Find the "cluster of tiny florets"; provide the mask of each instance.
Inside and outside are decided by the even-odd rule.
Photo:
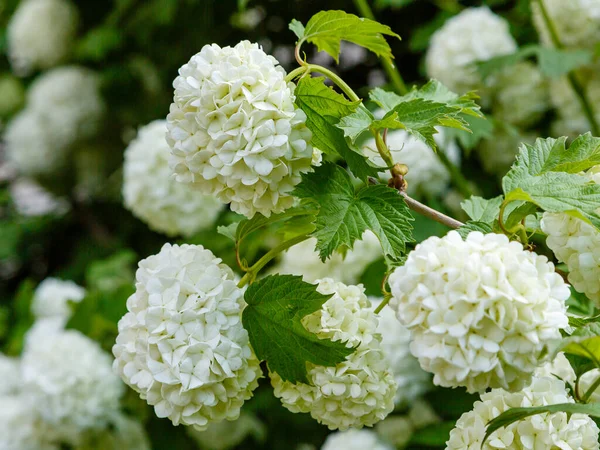
[[[26,75],[35,69],[47,69],[60,63],[68,56],[73,45],[78,23],[78,10],[69,0],[29,0],[20,2],[19,7],[11,18],[7,31],[9,57],[14,71],[21,75]]]
[[[332,294],[331,298],[325,302],[320,310],[305,317],[302,322],[306,329],[316,334],[319,338],[345,342],[347,346],[357,346],[356,351],[334,367],[319,366],[308,363],[308,377],[311,384],[285,382],[277,373],[271,373],[271,380],[275,394],[286,408],[292,412],[310,413],[314,419],[330,428],[343,430],[373,425],[386,417],[394,409],[394,397],[397,386],[382,349],[380,335],[376,333],[378,323],[377,317],[370,308],[370,304],[362,286],[348,286],[330,279],[318,280],[317,291],[323,294]]]
[[[55,196],[31,179],[23,178],[19,178],[10,184],[10,189],[11,199],[16,210],[21,216],[32,217],[48,215],[61,215],[68,211],[70,206],[66,199]]]
[[[113,349],[115,357],[114,367],[126,383],[136,391],[154,407],[157,416],[170,418],[174,424],[192,425],[201,430],[213,422],[236,419],[245,400],[251,397],[261,375],[259,362],[249,346],[248,332],[242,327],[243,290],[237,287],[233,271],[202,246],[165,244],[159,253],[140,261],[136,276],[136,291],[127,301],[128,313],[118,322],[119,334]]]
[[[527,384],[533,372],[542,362],[549,343],[561,337],[560,331],[568,325],[565,302],[570,295],[569,289],[547,258],[525,250],[518,242],[511,242],[503,235],[472,232],[463,240],[456,230],[442,238],[432,237],[422,242],[409,255],[405,264],[394,271],[389,280],[393,296],[390,304],[397,310],[398,318],[412,333],[411,351],[418,359],[423,369],[434,374],[434,383],[446,387],[465,386],[469,392],[482,392],[489,388],[501,387],[508,390],[518,389]]]
[[[166,122],[161,120],[153,122],[140,129],[137,138],[130,143],[125,152],[123,194],[125,206],[153,229],[171,236],[179,234],[189,236],[212,225],[222,209],[221,204],[216,198],[201,194],[191,186],[176,181],[168,164],[170,152],[165,138],[166,130]]]
[[[323,277],[331,278],[349,284],[355,284],[359,282],[361,276],[369,265],[383,256],[379,240],[373,232],[367,231],[363,235],[361,240],[355,241],[352,249],[343,254],[335,252],[323,262],[315,248],[318,240],[312,238],[293,246],[282,254],[280,261],[274,268],[274,272],[281,274],[301,275],[306,282],[313,282]]]
[[[372,450],[392,450],[392,446],[382,441],[375,432],[365,429],[348,429],[350,430],[336,432],[329,435],[320,450],[363,450],[367,449]]]
[[[63,280],[56,278],[46,278],[37,286],[32,302],[32,312],[36,320],[51,319],[59,324],[59,328],[65,325],[71,315],[72,309],[68,302],[78,303],[85,297],[85,289],[71,281]]]
[[[171,165],[178,181],[195,185],[202,193],[216,196],[222,203],[231,203],[231,209],[251,218],[257,211],[265,216],[282,211],[294,203],[290,193],[301,180],[301,173],[310,171],[313,152],[310,142],[312,134],[305,124],[306,114],[294,105],[294,85],[285,81],[285,71],[272,56],[266,54],[258,45],[244,40],[234,47],[222,48],[215,44],[205,46],[183,66],[174,82],[174,101],[167,117],[168,129],[167,139],[172,149]]]

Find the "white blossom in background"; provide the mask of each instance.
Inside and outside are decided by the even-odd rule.
[[[200,193],[190,185],[176,182],[168,164],[170,149],[165,139],[166,129],[166,122],[159,119],[139,129],[137,138],[132,141],[125,151],[123,194],[125,206],[153,229],[171,236],[179,235],[190,236],[213,225],[222,209],[222,205],[216,198]]]
[[[42,216],[52,214],[57,215],[61,215],[67,212],[70,207],[68,201],[63,198],[58,198],[31,179],[19,178],[11,183],[9,189],[13,203],[17,212],[23,216],[31,217]]]
[[[519,389],[528,383],[534,370],[542,363],[550,341],[561,338],[560,330],[568,326],[565,302],[571,291],[546,257],[523,249],[521,243],[509,241],[505,235],[471,232],[464,241],[456,231],[451,231],[443,238],[431,237],[419,244],[408,256],[406,263],[394,271],[388,280],[393,296],[390,305],[397,310],[398,318],[412,333],[411,353],[418,358],[423,369],[434,374],[434,384],[446,387],[465,386],[469,392],[482,392],[489,388]]]
[[[410,352],[410,343],[411,335],[407,328],[399,322],[393,309],[386,305],[378,314],[379,322],[377,329],[382,338],[381,347],[389,363],[398,387],[395,398],[395,406],[404,406],[412,403],[418,397],[426,392],[431,386],[431,378],[429,374],[421,369],[418,361]],[[381,299],[372,301],[374,310],[381,303]]]
[[[335,252],[323,263],[315,249],[317,241],[313,238],[307,240],[293,246],[281,255],[281,259],[274,269],[275,273],[283,274],[302,275],[304,280],[308,282],[313,282],[321,278],[326,277],[341,281],[347,284],[357,284],[361,276],[369,265],[383,256],[380,243],[374,232],[366,231],[360,240],[355,241],[353,249],[347,251],[345,255]]]
[[[443,192],[450,180],[450,175],[447,170],[436,155],[434,150],[425,143],[403,130],[394,130],[387,133],[387,144],[394,162],[408,165],[408,173],[405,177],[408,183],[407,192],[411,195],[425,194],[430,195],[437,195]],[[448,138],[443,128],[439,128],[437,133],[433,136],[438,147],[437,151],[445,152],[449,160],[457,166],[460,162],[460,150],[454,139]],[[379,154],[374,139],[369,139],[365,144],[365,153],[372,162],[380,167],[386,167],[385,163]],[[382,171],[379,176],[384,180],[390,179],[389,171]]]
[[[491,136],[481,140],[476,149],[477,154],[485,172],[495,175],[500,178],[504,176],[514,163],[519,152],[519,148],[522,143],[533,144],[538,136],[536,133],[520,132],[515,128],[507,129],[497,127],[493,132]]]
[[[578,388],[580,397],[583,397],[587,392],[594,384],[600,377],[600,369],[593,369],[589,371],[584,373],[580,378]],[[589,403],[600,403],[600,387],[596,387],[596,388],[592,393],[588,400]]]
[[[393,448],[401,449],[405,448],[410,441],[415,430],[415,428],[407,416],[391,415],[375,425],[374,430],[380,438],[394,446]]]
[[[70,149],[64,139],[58,135],[48,122],[33,111],[26,109],[13,118],[7,125],[3,137],[5,144],[7,162],[20,173],[27,176],[49,175],[63,168],[66,164]]]
[[[524,61],[508,67],[494,75],[492,93],[492,109],[494,117],[499,120],[516,126],[527,127],[539,121],[549,107],[549,93],[546,80],[536,65],[528,61]]]
[[[34,398],[35,406],[43,420],[64,440],[76,442],[83,431],[91,429],[104,429],[118,411],[120,398],[124,391],[124,386],[112,369],[112,361],[110,355],[104,352],[96,342],[74,330],[57,330],[44,335],[39,330],[27,338],[22,357],[21,371],[23,380],[23,390]]]
[[[545,212],[540,223],[543,232],[547,234],[546,244],[554,253],[558,261],[567,264],[569,269],[568,280],[576,291],[584,294],[598,305],[600,305],[600,233],[596,228],[580,219],[571,216],[565,213],[553,213]],[[588,170],[583,176],[596,183],[600,182],[600,164]]]
[[[56,278],[45,278],[38,286],[35,291],[31,307],[32,312],[36,320],[50,319],[57,324],[57,329],[62,328],[71,316],[72,312],[69,302],[79,303],[85,296],[85,289],[73,282]]]
[[[158,417],[168,417],[175,424],[192,425],[204,431],[211,423],[238,418],[242,404],[251,397],[261,375],[259,362],[250,347],[248,335],[241,322],[241,311],[244,305],[243,290],[237,287],[233,271],[202,246],[165,244],[159,253],[140,261],[136,276],[136,291],[127,301],[128,312],[118,323],[119,332],[113,351],[115,357],[114,368],[126,383],[153,407]]]
[[[551,361],[538,368],[535,373],[535,376],[539,376],[556,377],[564,381],[566,385],[574,386],[577,378],[575,373],[564,353],[561,352]]]
[[[295,413],[310,413],[314,419],[332,429],[362,428],[364,426],[371,426],[385,418],[394,409],[394,397],[397,387],[392,373],[381,347],[381,336],[376,333],[378,320],[371,308],[362,286],[350,286],[327,278],[318,281],[317,291],[325,295],[332,294],[331,298],[325,302],[320,310],[305,317],[302,322],[306,329],[320,338],[346,342],[347,346],[357,347],[356,351],[334,367],[325,367],[308,363],[308,378],[312,384],[285,382],[276,372],[270,374],[275,396],[280,399],[284,407]]]
[[[565,412],[550,414],[538,414],[513,423],[494,432],[482,447],[482,444],[488,422],[511,408],[542,406],[554,404],[575,402],[568,393],[564,382],[555,377],[542,374],[535,374],[530,385],[517,392],[511,393],[501,389],[496,389],[481,395],[481,399],[475,403],[472,411],[465,413],[460,417],[447,442],[446,450],[493,450],[502,448],[508,450],[566,449],[596,450],[600,448],[598,442],[599,428],[589,416],[582,414],[572,414],[569,418]]]
[[[111,419],[110,427],[106,429],[98,431],[88,432],[79,437],[78,442],[73,446],[73,450],[151,450],[150,442],[142,423],[135,419],[126,416],[121,413]]]
[[[41,420],[35,408],[35,404],[31,396],[7,395],[1,395],[0,400],[0,449],[5,450],[60,450],[60,446],[53,444],[52,439],[53,430]]]
[[[265,425],[254,415],[246,412],[242,412],[237,420],[233,421],[226,421],[210,424],[208,428],[204,431],[199,431],[193,427],[187,427],[186,430],[202,450],[226,450],[231,449],[239,445],[246,439],[252,435],[258,441],[263,440],[267,432]]]
[[[67,0],[28,0],[20,2],[18,8],[12,17],[7,27],[8,50],[9,58],[14,71],[20,75],[27,75],[36,69],[47,69],[60,63],[66,59],[70,52],[74,43],[79,19],[77,9],[74,4]]]
[[[0,354],[0,398],[4,396],[17,394],[21,389],[22,383],[20,373],[20,359],[13,357],[9,357],[1,353]]]
[[[325,441],[320,450],[392,450],[395,448],[382,441],[375,432],[365,429],[351,429],[346,431],[340,431],[330,434]]]
[[[460,94],[483,87],[482,80],[475,65],[476,61],[485,61],[494,57],[514,53],[517,49],[517,44],[510,32],[508,22],[494,13],[486,6],[475,8],[468,8],[450,19],[438,30],[431,37],[429,48],[426,55],[426,68],[428,76],[439,80],[450,89]]]
[[[301,180],[301,173],[310,171],[313,152],[310,142],[312,134],[305,124],[306,114],[294,106],[294,83],[285,83],[286,72],[273,57],[266,54],[258,45],[244,40],[234,47],[220,47],[215,44],[205,46],[183,66],[174,82],[174,99],[167,120],[168,131],[167,138],[172,150],[170,164],[179,182],[192,184],[205,194],[215,196],[224,203],[230,203],[233,211],[252,217],[257,212],[267,216],[292,206],[293,198],[290,193]]]
[[[593,48],[600,40],[600,0],[544,0],[544,5],[562,44],[567,47],[580,48],[584,47]],[[554,46],[543,16],[538,4],[535,1],[532,5],[532,13],[533,23],[539,34],[543,45]]]
[[[67,147],[79,141],[93,137],[98,132],[106,107],[100,92],[100,83],[99,76],[91,70],[83,67],[75,66],[63,66],[48,71],[38,77],[29,88],[27,98],[27,108],[34,112],[38,117],[52,129],[52,133]]]

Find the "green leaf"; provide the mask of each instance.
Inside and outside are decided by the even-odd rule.
[[[566,138],[560,138],[555,140],[550,138],[544,142],[540,142],[539,149],[537,143],[532,147],[528,146],[528,153],[533,153],[530,159],[538,158],[542,160],[543,164],[539,169],[538,173],[543,173],[548,171],[572,173],[576,174],[586,170],[600,163],[600,138],[594,137],[589,132],[575,139],[567,149],[565,144]]]
[[[579,404],[577,403],[567,403],[563,404],[557,404],[544,406],[521,408],[511,408],[489,422],[486,431],[482,447],[492,433],[501,428],[528,417],[543,413],[551,413],[564,412],[568,414],[585,414],[596,418],[600,417],[600,403]]]
[[[458,228],[457,231],[461,236],[464,240],[468,235],[468,234],[474,231],[478,231],[487,234],[493,232],[492,226],[486,222],[476,221],[468,221],[463,225]]]
[[[416,431],[414,433],[410,438],[409,444],[412,446],[440,447],[444,447],[449,438],[450,433],[456,426],[456,421],[446,421],[448,422],[437,423]]]
[[[588,359],[594,362],[599,369],[600,367],[600,336],[596,336],[588,338],[575,342],[571,342],[562,348],[562,352],[583,357]]]
[[[19,285],[12,303],[13,307],[13,313],[10,336],[6,345],[5,352],[9,355],[19,355],[22,348],[25,334],[33,324],[35,319],[31,310],[31,306],[35,293],[36,285],[32,279],[27,279]]]
[[[112,52],[119,50],[125,40],[121,29],[105,26],[100,26],[89,31],[78,43],[75,49],[75,53],[77,58],[82,60],[98,62],[103,60]]]
[[[506,68],[514,65],[523,60],[538,54],[540,46],[533,44],[531,45],[523,46],[514,53],[506,55],[503,55],[477,62],[477,68],[481,77],[485,80],[490,76]]]
[[[305,28],[303,24],[299,21],[293,18],[289,25],[289,29],[299,38],[297,39],[301,39],[304,37],[305,33]]]
[[[258,358],[267,361],[270,370],[277,373],[282,379],[295,383],[299,382],[308,383],[306,362],[324,366],[333,366],[345,360],[347,356],[354,352],[354,348],[349,348],[343,343],[319,338],[302,326],[302,318],[319,310],[332,295],[322,295],[316,290],[316,286],[302,281],[302,277],[289,275],[270,275],[251,285],[247,290],[244,297],[248,306],[243,310],[242,319],[244,328],[248,331],[250,342]]]
[[[341,118],[353,113],[358,107],[361,102],[351,102],[342,95],[337,93],[331,88],[325,85],[323,77],[304,77],[299,82],[295,91],[296,103],[307,115],[306,125],[313,133],[312,143],[317,148],[328,154],[338,155],[346,161],[351,171],[357,178],[364,179],[368,177],[377,175],[377,169],[369,165],[366,158],[347,142],[342,131],[336,127]]]
[[[540,47],[538,50],[538,62],[540,70],[545,76],[556,78],[566,74],[582,66],[590,64],[593,58],[593,53],[586,50],[576,49],[558,49],[547,47]]]
[[[337,126],[340,129],[344,132],[344,136],[349,138],[353,144],[360,135],[368,130],[370,125],[375,121],[374,115],[364,108],[359,108],[353,113],[341,118]]]
[[[477,196],[473,196],[468,199],[461,202],[461,207],[473,221],[482,222],[489,224],[491,224],[499,217],[500,207],[503,201],[503,197],[499,196],[488,200]]]
[[[217,232],[222,235],[230,239],[234,242],[236,242],[237,230],[238,226],[240,222],[234,222],[228,225],[221,225],[217,227]]]
[[[471,150],[477,146],[481,140],[491,138],[493,137],[494,126],[493,121],[483,117],[474,117],[470,115],[465,115],[463,118],[468,125],[470,132],[458,129],[447,129],[450,133],[450,137],[454,136],[465,151],[468,156]]]
[[[322,11],[316,14],[308,21],[301,39],[305,40],[316,45],[319,51],[324,51],[331,55],[339,63],[340,44],[342,40],[348,41],[364,47],[373,52],[378,56],[391,61],[393,57],[391,49],[384,36],[384,35],[401,38],[387,26],[372,20],[358,17],[340,10],[333,10],[329,11]],[[295,24],[296,32],[300,27]]]
[[[303,174],[303,181],[298,185],[293,193],[296,197],[315,201],[321,206],[316,219],[316,229],[312,234],[317,240],[317,248],[323,261],[342,245],[351,248],[355,241],[360,238],[368,228],[378,236],[385,254],[395,258],[401,257],[406,248],[406,242],[412,241],[411,226],[412,217],[408,208],[396,190],[383,185],[366,186],[355,192],[351,179],[344,169],[332,163],[326,163],[311,173]]]
[[[92,262],[89,266],[86,272],[86,282],[88,289],[95,289],[107,292],[111,292],[121,288],[123,286],[133,286],[135,272],[134,267],[138,258],[133,250],[123,249],[110,257],[105,259]]]

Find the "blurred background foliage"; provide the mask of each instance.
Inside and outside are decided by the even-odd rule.
[[[293,17],[305,23],[313,14],[324,9],[340,9],[357,14],[351,0],[77,0],[81,23],[69,63],[87,66],[101,75],[103,96],[109,108],[101,134],[85,145],[94,149],[82,163],[73,158],[71,169],[55,179],[41,180],[45,188],[67,200],[70,206],[65,213],[26,217],[16,210],[6,174],[0,175],[0,349],[13,356],[20,352],[24,333],[32,323],[30,304],[36,285],[48,275],[71,280],[87,288],[87,298],[77,306],[68,326],[81,330],[110,350],[116,335],[116,323],[125,310],[125,301],[132,292],[136,261],[157,252],[169,238],[151,231],[123,207],[120,195],[122,152],[139,127],[167,115],[172,98],[172,83],[179,67],[206,44],[233,45],[243,39],[259,42],[268,53],[274,54],[286,69],[293,67],[294,34],[286,27]],[[469,6],[487,5],[510,21],[512,34],[521,46],[539,40],[530,20],[529,0],[460,1],[455,0],[374,0],[376,18],[401,35],[402,41],[390,40],[398,66],[409,85],[425,82],[423,56],[432,33],[457,12]],[[236,448],[253,449],[319,448],[329,431],[306,415],[289,413],[273,395],[266,379],[243,409],[258,416],[265,429],[257,430]],[[459,390],[436,389],[425,396],[441,420],[413,434],[411,448],[443,448],[449,429],[462,412],[471,409],[474,397]],[[23,93],[38,73],[20,79],[11,74],[7,53],[6,28],[19,0],[0,0],[0,84],[1,124],[6,124],[21,107]],[[125,408],[146,420],[146,427],[155,450],[198,448],[183,427],[172,427],[170,421],[157,419],[149,407],[129,389]],[[376,57],[368,54],[343,57],[339,70],[347,83],[359,89],[386,81]],[[231,266],[236,268],[233,242],[211,229],[179,242],[202,244],[209,248]],[[493,196],[499,191],[496,179],[483,174],[479,160],[466,153],[462,166],[484,196]],[[380,260],[368,267],[362,279],[370,295],[378,295],[384,266]],[[420,240],[446,231],[441,225],[419,217],[415,225],[415,237]],[[245,254],[251,257],[267,245],[269,236],[255,236]],[[432,198],[428,202],[441,210],[453,209],[448,200]],[[220,226],[240,219],[228,210],[219,217]],[[307,55],[329,63],[322,55]],[[91,166],[97,173],[86,174]]]

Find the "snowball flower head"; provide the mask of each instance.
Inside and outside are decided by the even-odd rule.
[[[119,334],[113,349],[115,357],[114,368],[128,384],[153,406],[158,417],[168,417],[176,424],[194,425],[199,430],[205,430],[209,424],[226,419],[234,420],[239,416],[241,406],[257,386],[261,371],[258,360],[251,350],[247,332],[242,326],[243,290],[238,288],[232,270],[202,246],[165,244],[159,253],[140,261],[136,276],[136,291],[127,301],[128,313],[118,322]]]
[[[562,45],[569,47],[580,48],[584,47],[593,48],[600,40],[600,0],[544,0],[544,6],[553,23]],[[539,6],[535,1],[532,5],[532,12],[533,22],[540,35],[542,43],[548,46],[554,46],[552,39]]]
[[[390,304],[396,309],[399,320],[412,332],[411,352],[418,358],[423,369],[434,374],[434,384],[446,387],[465,386],[469,392],[482,392],[489,388],[501,387],[508,390],[518,390],[528,382],[551,341],[561,337],[560,330],[568,325],[565,302],[570,294],[569,289],[547,258],[525,250],[518,242],[511,242],[503,235],[471,232],[464,241],[456,231],[452,231],[442,238],[432,237],[422,242],[409,255],[405,264],[394,271],[389,280],[393,296]]]
[[[174,178],[168,164],[170,149],[165,139],[166,121],[159,120],[151,123],[140,129],[137,138],[130,143],[125,152],[123,193],[125,206],[153,229],[171,236],[180,235],[189,236],[212,225],[221,211],[221,204],[216,198],[202,194],[189,185],[177,182]]]
[[[280,274],[302,275],[304,280],[311,283],[323,277],[328,277],[349,284],[356,284],[367,267],[382,256],[381,244],[375,234],[367,230],[363,235],[361,240],[355,241],[353,249],[347,251],[345,255],[334,253],[323,263],[320,258],[318,253],[315,249],[317,241],[313,238],[307,240],[293,246],[281,255],[281,260],[274,271]]]
[[[8,35],[8,51],[10,60],[15,72],[21,75],[26,75],[35,69],[47,69],[56,65],[63,61],[69,54],[73,45],[78,23],[78,14],[77,9],[69,0],[30,0],[20,2],[17,10],[10,20],[7,31]]]
[[[52,214],[61,215],[68,211],[70,205],[65,199],[56,197],[41,186],[32,180],[24,178],[20,178],[10,184],[10,194],[16,210],[21,215],[30,217],[41,216]]]
[[[44,319],[49,318],[60,322],[61,326],[65,325],[71,315],[71,309],[69,302],[79,303],[85,297],[85,289],[71,281],[67,281],[55,278],[46,278],[37,286],[32,302],[32,312],[36,319]]]
[[[559,261],[565,263],[569,267],[568,279],[574,289],[590,298],[596,305],[600,307],[600,233],[596,228],[580,219],[571,216],[565,213],[554,213],[544,212],[541,222],[541,229],[548,235],[546,242]]]
[[[377,325],[377,317],[370,308],[370,304],[362,286],[348,286],[330,279],[319,280],[317,291],[323,294],[333,294],[331,298],[325,302],[320,310],[304,318],[303,324],[307,330],[316,334],[319,338],[346,342],[347,346],[357,347],[356,351],[334,367],[319,366],[307,363],[309,384],[285,382],[277,373],[271,373],[271,380],[274,390],[275,396],[281,399],[283,405],[292,412],[309,412],[314,419],[330,428],[343,430],[373,425],[387,416],[394,409],[394,396],[397,386],[381,347],[381,337],[376,333]]]
[[[440,161],[434,150],[425,143],[403,130],[394,130],[387,133],[387,144],[394,162],[407,165],[409,170],[406,179],[408,183],[407,190],[410,195],[426,194],[431,195],[437,195],[443,192],[450,180],[450,176],[447,170]],[[455,141],[448,138],[445,131],[441,127],[433,137],[439,149],[435,151],[443,151],[455,165],[460,163],[460,150]],[[379,154],[374,139],[369,139],[366,143],[366,154],[373,163],[381,167],[386,167],[385,163]],[[384,171],[380,173],[380,177],[386,181],[389,177],[389,172]]]
[[[481,87],[482,81],[474,64],[478,61],[488,60],[494,57],[512,53],[517,50],[517,45],[510,33],[508,23],[503,19],[495,14],[486,6],[476,8],[468,8],[449,20],[438,30],[433,34],[426,56],[426,68],[428,76],[437,79],[452,90],[461,94]]]
[[[22,384],[20,373],[20,361],[16,358],[6,356],[0,352],[0,396],[11,395],[19,392]]]
[[[530,62],[524,61],[508,67],[496,75],[493,82],[492,107],[494,117],[502,121],[516,126],[527,127],[538,121],[548,108],[548,86],[543,76],[537,66]]]
[[[32,397],[28,396],[10,395],[0,397],[0,436],[0,449],[5,450],[59,450],[60,446],[52,444],[49,435],[52,431],[41,419],[37,413],[35,407]]]
[[[100,93],[100,84],[97,74],[86,68],[75,66],[65,66],[48,71],[36,79],[28,91],[28,107],[39,116],[42,121],[52,128],[52,131],[63,144],[67,146],[82,140],[90,138],[98,131],[105,109],[105,105]]]
[[[43,420],[49,424],[66,439],[72,439],[84,430],[103,428],[119,409],[119,401],[125,387],[112,371],[110,355],[104,352],[96,342],[73,330],[59,330],[43,335],[39,330],[27,339],[22,358],[22,374],[24,386],[23,390],[32,395]]]
[[[336,432],[329,435],[320,450],[363,450],[367,449],[372,450],[393,450],[392,446],[385,443],[380,440],[376,433],[370,430],[362,429],[351,429],[346,431]]]
[[[582,396],[587,392],[600,377],[600,369],[593,369],[587,372],[580,376],[579,387],[579,394]],[[596,388],[592,393],[588,401],[590,403],[600,403],[600,388]]]
[[[502,389],[495,389],[482,395],[480,401],[475,402],[473,410],[462,415],[451,432],[445,450],[491,450],[495,449],[518,450],[557,449],[576,449],[595,450],[599,449],[598,438],[599,428],[589,416],[582,414],[572,414],[569,418],[566,413],[540,414],[532,416],[511,424],[492,433],[485,445],[481,446],[485,435],[487,423],[492,419],[511,408],[520,407],[531,407],[574,402],[567,392],[564,382],[552,376],[540,376],[536,375],[529,386],[516,393],[510,393]]]
[[[234,47],[222,48],[215,44],[205,46],[183,66],[174,82],[175,93],[168,117],[168,141],[172,149],[171,165],[178,181],[193,184],[203,193],[216,196],[220,201],[231,204],[231,209],[248,217],[258,212],[266,216],[282,211],[292,205],[294,199],[288,194],[301,180],[301,173],[310,170],[313,151],[310,141],[312,134],[305,124],[306,115],[294,105],[294,85],[285,81],[286,72],[272,56],[267,55],[258,45],[244,40]]]
[[[381,346],[388,361],[398,387],[395,398],[395,405],[400,406],[411,404],[418,397],[427,391],[431,385],[430,375],[421,369],[418,361],[410,352],[410,331],[399,322],[393,309],[386,306],[379,313],[379,323],[377,329],[382,338]],[[373,302],[373,310],[381,303],[381,298]]]

